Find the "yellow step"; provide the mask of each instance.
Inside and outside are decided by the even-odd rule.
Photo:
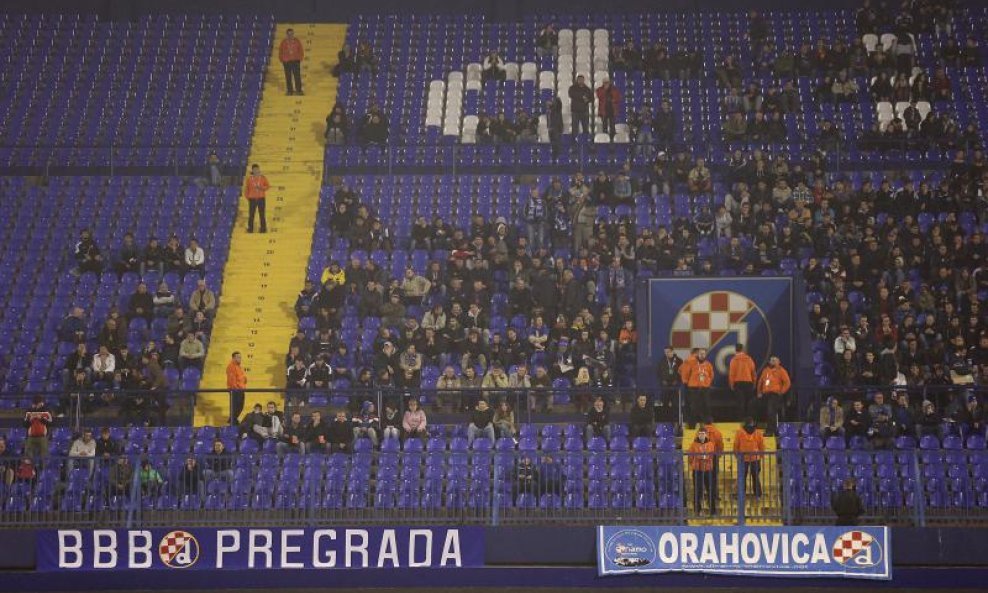
[[[215,323],[203,376],[203,388],[225,389],[225,367],[233,350],[242,352],[249,388],[275,388],[284,386],[284,357],[297,323],[292,305],[306,273],[322,180],[323,136],[326,116],[337,98],[337,81],[329,74],[346,36],[346,26],[308,23],[279,23],[264,80],[261,103],[248,158],[249,164],[258,163],[272,185],[267,195],[268,234],[246,234],[247,202],[241,199],[231,243],[230,256],[224,272],[224,292]],[[305,96],[286,96],[283,70],[276,53],[287,28],[293,28],[306,50],[301,72]],[[195,425],[227,423],[229,415],[229,401],[226,393],[202,393],[197,402]],[[280,401],[273,393],[249,394],[244,409],[271,399]]]

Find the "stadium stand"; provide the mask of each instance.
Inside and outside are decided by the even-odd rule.
[[[856,478],[868,518],[902,524],[949,523],[982,518],[988,503],[983,402],[988,376],[985,165],[983,152],[985,57],[976,42],[954,52],[950,41],[984,38],[985,7],[957,7],[949,18],[926,18],[920,2],[914,14],[826,11],[558,16],[559,52],[537,51],[535,39],[546,18],[496,24],[472,15],[356,17],[345,38],[369,67],[340,72],[335,105],[353,125],[325,146],[323,185],[293,189],[292,200],[318,200],[304,287],[297,300],[266,316],[265,348],[297,327],[286,360],[260,381],[289,387],[277,413],[251,412],[240,426],[111,428],[120,461],[67,459],[77,435],[63,425],[52,429],[52,457],[35,469],[17,463],[3,489],[3,514],[12,522],[56,523],[82,517],[112,523],[139,511],[142,524],[167,523],[180,513],[187,525],[229,518],[278,523],[343,518],[351,522],[425,521],[669,521],[745,516],[767,522],[823,522],[843,478]],[[647,436],[633,436],[625,395],[634,393],[637,362],[634,281],[659,276],[788,275],[804,280],[812,343],[814,396],[835,395],[837,408],[818,401],[759,449],[733,449],[745,436],[723,423],[726,448],[715,456],[718,510],[691,503],[694,431],[665,421],[647,423]],[[107,208],[141,214],[140,242],[151,233],[202,237],[210,282],[223,270],[231,233],[237,189],[214,190],[174,179],[53,179],[40,189],[21,177],[2,180],[18,197],[19,238],[9,237],[2,264],[14,275],[35,269],[33,283],[7,285],[2,338],[12,348],[4,390],[51,386],[68,350],[53,332],[70,304],[82,305],[98,321],[138,280],[136,273],[67,275],[68,246],[82,228],[93,228],[98,245],[114,244],[127,225],[86,214]],[[209,25],[230,26],[232,40],[216,49],[244,58],[246,71],[231,72],[230,87],[249,106],[271,41],[271,23],[161,17],[161,32],[150,17],[125,33],[179,45]],[[576,140],[566,116],[559,141],[550,141],[544,104],[559,94],[568,115],[569,82],[585,72],[595,88],[608,75],[623,95],[615,132]],[[229,135],[251,125],[216,124],[216,136],[195,136],[214,108],[211,96],[192,114],[179,113],[189,143],[247,142]],[[475,434],[493,420],[458,389],[513,403],[517,431],[499,425],[495,440]],[[101,140],[99,123],[84,133],[43,127],[39,138],[77,141],[65,163],[86,165],[93,160],[82,143]],[[38,196],[60,205],[81,195],[89,202],[70,224],[33,207]],[[494,48],[504,59],[504,80],[483,80],[483,57]],[[138,349],[168,323],[127,323]],[[33,94],[18,87],[8,113],[34,113]],[[84,36],[75,21],[51,20],[51,30]],[[25,125],[1,138],[15,144],[38,133]],[[153,148],[133,161],[150,165],[170,158]],[[180,386],[195,390],[200,376],[185,369]],[[222,423],[214,401],[199,422]],[[10,431],[6,445],[20,452],[23,431]],[[15,151],[9,162],[38,164],[37,150],[25,158]],[[25,34],[30,23],[7,19],[2,26]],[[42,334],[26,335],[24,319],[42,323]],[[661,56],[674,56],[677,68],[666,77]],[[607,412],[586,410],[598,394]],[[408,400],[424,403],[429,421],[412,408]],[[189,152],[189,162],[205,162],[206,152]],[[171,98],[148,96],[148,110]],[[60,37],[51,56],[68,55]],[[172,62],[151,64],[167,77]],[[450,412],[439,388],[454,393]],[[391,407],[380,415],[364,399]],[[495,119],[490,135],[479,124]]]

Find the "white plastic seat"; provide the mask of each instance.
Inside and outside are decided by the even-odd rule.
[[[883,101],[877,103],[876,107],[877,113],[882,114],[880,113],[884,113],[893,114],[893,105],[889,102]]]
[[[597,133],[594,137],[594,143],[599,143],[603,144],[607,143],[611,143],[611,139],[609,135],[605,133]]]
[[[517,63],[509,62],[504,64],[505,75],[505,79],[508,80],[517,81],[519,77],[519,68]]]
[[[451,124],[447,123],[443,129],[443,135],[450,136],[460,136],[460,129],[458,124]]]
[[[627,123],[615,123],[615,130],[616,134],[623,134],[630,137],[630,129]]]
[[[448,75],[448,80],[451,84],[454,82],[458,82],[462,83],[464,79],[464,73],[459,71],[451,71]]]
[[[601,28],[593,30],[593,35],[594,39],[602,38],[606,40],[609,38],[609,31],[606,29]]]
[[[475,63],[469,63],[466,68],[466,71],[468,75],[475,73],[478,75],[482,74],[482,64],[474,62]]]
[[[467,80],[466,85],[466,91],[480,91],[482,88],[482,81],[478,78],[476,79],[471,79]]]
[[[591,33],[589,29],[578,29],[575,34],[575,38],[578,42],[582,39],[588,41],[588,43],[591,38]]]
[[[907,107],[908,108],[910,105],[910,103],[906,101],[895,102],[895,112],[900,118]]]
[[[461,143],[466,144],[476,144],[476,133],[471,133],[463,132],[461,135]]]
[[[629,136],[625,131],[624,133],[620,132],[616,132],[614,138],[612,142],[615,143],[629,143],[630,139],[629,140]]]
[[[889,51],[896,44],[897,38],[895,34],[890,33],[886,33],[881,35],[880,40],[884,51]]]
[[[479,122],[479,117],[476,115],[467,115],[463,117],[463,129],[476,129]]]
[[[916,107],[922,119],[925,120],[927,116],[928,116],[932,109],[930,103],[926,101],[919,101],[916,103]]]
[[[442,123],[442,120],[440,116],[432,115],[431,114],[426,116],[425,125],[428,127],[440,127]]]
[[[444,81],[440,80],[434,80],[430,82],[430,92],[436,91],[443,92],[445,89],[445,85]]]
[[[528,71],[522,70],[520,74],[520,81],[531,81],[535,83],[537,76],[535,71]]]
[[[862,42],[867,52],[870,53],[874,52],[879,42],[879,39],[877,35],[869,33],[862,36]]]

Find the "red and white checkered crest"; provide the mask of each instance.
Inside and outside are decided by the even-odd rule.
[[[198,542],[192,534],[177,529],[165,535],[159,545],[159,555],[163,563],[167,566],[175,568],[184,568],[192,565],[198,560],[199,552]]]
[[[833,556],[835,561],[840,564],[845,564],[870,546],[874,543],[874,539],[870,534],[860,531],[849,531],[840,536],[834,543],[833,550]]]
[[[751,312],[757,310],[755,303],[749,298],[732,291],[713,291],[698,295],[680,309],[672,324],[670,331],[670,344],[680,357],[685,358],[692,348],[714,349],[726,336],[737,333],[737,340],[742,343],[747,342],[747,327],[745,320]]]

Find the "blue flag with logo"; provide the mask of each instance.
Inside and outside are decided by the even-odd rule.
[[[773,355],[779,356],[783,367],[793,368],[793,296],[792,279],[769,277],[737,278],[655,278],[639,284],[637,300],[639,325],[644,334],[638,342],[638,369],[637,386],[646,388],[657,386],[656,367],[667,345],[684,361],[693,348],[707,349],[707,358],[714,367],[714,386],[726,387],[730,360],[734,356],[736,344],[741,343],[760,367]]]
[[[777,577],[827,577],[890,580],[891,564],[888,527],[616,527],[600,526],[597,533],[598,571],[600,576],[640,573],[686,572]]]

